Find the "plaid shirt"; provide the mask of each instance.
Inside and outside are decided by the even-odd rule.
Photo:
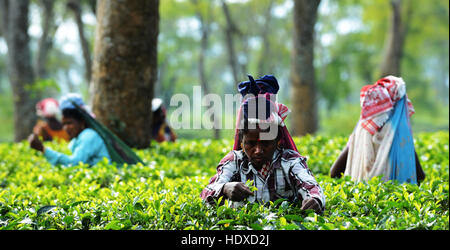
[[[248,201],[264,203],[270,201],[274,201],[280,198],[285,198],[291,201],[300,200],[300,201],[311,198],[315,198],[320,204],[323,212],[325,205],[325,197],[321,188],[306,165],[306,158],[299,155],[296,151],[286,149],[282,150],[276,150],[273,156],[271,165],[266,165],[269,169],[263,168],[260,172],[256,170],[248,160],[242,150],[236,151],[232,151],[225,156],[218,165],[216,175],[211,178],[210,182],[202,192],[200,197],[207,202],[211,203],[218,198],[223,195],[222,190],[225,183],[232,182],[241,182],[245,183],[249,180],[253,180],[254,185],[258,190],[253,192],[256,195],[248,197]],[[268,174],[266,178],[263,177],[261,172]]]

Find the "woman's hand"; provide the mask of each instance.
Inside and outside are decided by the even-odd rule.
[[[322,211],[321,206],[317,200],[313,198],[309,198],[311,199],[303,200],[301,209],[303,210],[310,209],[314,210],[317,214],[321,213]]]
[[[336,161],[335,161],[330,169],[330,176],[333,178],[339,178],[344,174],[346,167],[347,160],[349,149],[349,148],[347,145],[342,152],[341,152]]]
[[[223,194],[228,198],[234,201],[241,201],[250,196],[255,194],[250,190],[248,186],[241,182],[229,182],[224,185],[223,190]]]
[[[40,140],[38,136],[35,134],[31,134],[28,138],[28,140],[30,147],[34,149],[39,151],[44,152],[44,148],[43,144]]]

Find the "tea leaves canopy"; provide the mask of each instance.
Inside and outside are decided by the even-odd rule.
[[[335,179],[329,178],[329,169],[348,139],[341,137],[307,136],[294,139],[301,154],[308,157],[308,165],[326,194],[326,208],[324,214],[318,215],[309,210],[301,212],[299,204],[290,204],[286,201],[279,200],[266,205],[247,204],[239,208],[232,208],[227,200],[223,205],[206,206],[198,195],[215,173],[217,163],[232,147],[233,140],[180,140],[175,143],[163,143],[144,150],[134,150],[144,162],[133,165],[125,164],[121,167],[103,161],[92,167],[82,164],[67,168],[51,166],[40,153],[31,150],[26,142],[0,144],[0,229],[128,229],[133,230],[150,229],[289,229],[389,229],[449,229],[449,175],[448,132],[415,134],[415,146],[426,175],[425,180],[420,186],[381,181],[378,177],[366,182],[355,183],[348,178]],[[46,142],[46,146],[68,153],[67,144]]]

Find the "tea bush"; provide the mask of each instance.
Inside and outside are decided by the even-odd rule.
[[[232,208],[226,200],[223,206],[206,206],[198,196],[215,172],[217,163],[232,148],[233,140],[180,140],[176,143],[153,144],[151,148],[135,151],[144,160],[144,164],[128,165],[119,168],[104,161],[92,167],[81,164],[67,168],[51,166],[40,153],[30,149],[26,142],[0,144],[0,229],[160,229],[353,229],[449,229],[449,156],[448,152],[449,132],[415,133],[416,149],[427,177],[420,186],[381,181],[378,177],[366,182],[354,183],[349,178],[333,179],[329,177],[329,169],[348,139],[343,137],[307,136],[294,139],[301,154],[308,157],[308,165],[326,194],[326,211],[319,216],[311,211],[300,211],[300,206],[281,200],[265,205],[249,204],[239,208]],[[46,146],[69,153],[66,143],[45,142]]]

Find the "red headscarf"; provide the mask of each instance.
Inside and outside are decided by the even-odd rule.
[[[60,112],[59,108],[58,101],[52,98],[45,98],[36,104],[36,111],[38,116],[45,117],[53,117],[57,116]]]
[[[377,132],[387,120],[389,118],[388,111],[392,110],[396,102],[406,95],[407,98],[405,83],[402,78],[392,76],[388,76],[378,80],[374,85],[367,85],[362,88],[360,93],[361,113],[360,118],[362,126],[373,135],[373,134]],[[411,116],[415,112],[411,102],[407,97],[408,115]]]

